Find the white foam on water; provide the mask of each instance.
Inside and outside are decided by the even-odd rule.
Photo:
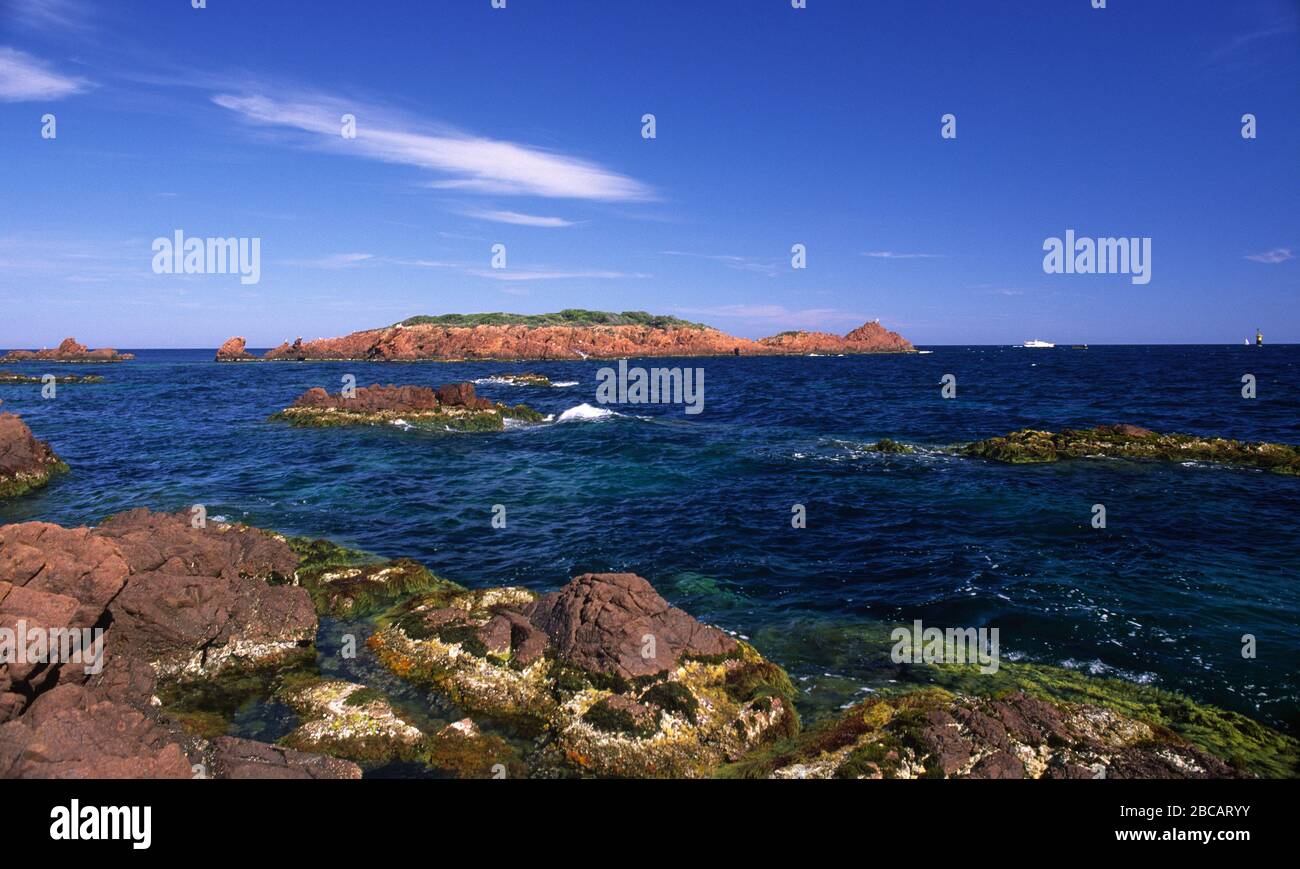
[[[565,411],[558,417],[558,423],[594,421],[622,415],[605,408],[594,407],[586,402]]]

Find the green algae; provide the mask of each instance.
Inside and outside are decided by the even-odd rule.
[[[301,560],[296,574],[298,583],[307,589],[318,613],[338,618],[354,618],[368,615],[397,601],[416,595],[426,595],[438,591],[456,593],[464,591],[463,587],[438,577],[421,564],[409,559],[384,560],[367,553],[342,547],[327,540],[296,537],[285,541]]]
[[[0,474],[0,499],[14,498],[45,486],[57,475],[68,473],[70,469],[67,464],[60,460],[55,462],[43,465],[39,471],[33,472],[25,472],[12,475],[6,475]]]
[[[1026,429],[968,444],[959,450],[962,455],[1010,464],[1050,463],[1063,460],[1100,457],[1172,461],[1202,461],[1255,468],[1286,475],[1300,475],[1300,447],[1276,443],[1239,441],[1225,438],[1178,434],[1159,434],[1129,426],[1100,426],[1082,430],[1065,429],[1060,432]]]
[[[692,724],[697,724],[699,719],[699,702],[686,686],[678,682],[669,681],[653,685],[641,695],[639,702],[656,706],[668,713],[681,715]]]
[[[637,718],[626,710],[610,703],[611,698],[605,697],[593,704],[582,716],[582,720],[598,729],[611,733],[628,735],[643,739],[651,736],[656,732],[657,728],[654,722]]]
[[[884,438],[874,444],[869,448],[877,452],[900,454],[915,453],[915,448],[910,445],[898,442],[888,438]]]

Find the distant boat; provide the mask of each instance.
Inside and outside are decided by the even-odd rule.
[[[1054,348],[1055,344],[1035,339],[1024,342],[1023,347],[1026,348]]]

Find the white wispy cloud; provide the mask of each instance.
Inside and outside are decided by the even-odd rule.
[[[368,253],[339,253],[315,259],[285,261],[286,265],[309,268],[334,269],[341,269],[356,266],[375,259],[375,255]]]
[[[583,159],[509,141],[473,135],[428,122],[404,118],[382,107],[368,106],[316,94],[302,94],[290,99],[276,99],[253,93],[213,95],[214,102],[254,124],[305,135],[304,144],[381,161],[421,168],[446,176],[427,183],[433,189],[615,202],[650,200],[654,195],[647,185]],[[356,116],[356,139],[344,139],[341,134],[341,117],[347,113]]]
[[[894,259],[915,259],[946,258],[946,255],[925,253],[913,253],[889,251],[876,251],[866,252],[862,255],[873,258]]]
[[[1258,254],[1246,255],[1245,258],[1252,261],[1270,264],[1277,264],[1294,258],[1291,248],[1277,248],[1272,250]]]
[[[477,219],[506,224],[534,227],[549,228],[561,228],[576,225],[573,221],[558,217],[532,215],[511,211],[501,210],[467,209],[461,211],[461,215]]]
[[[780,262],[763,261],[735,255],[705,254],[672,250],[662,251],[660,255],[701,259],[719,263],[731,269],[773,276],[777,274],[779,269],[784,265],[784,261]]]
[[[14,48],[0,47],[0,102],[20,102],[42,100],[56,100],[86,90],[90,84],[82,79],[57,73],[45,63],[30,55]]]
[[[471,275],[500,281],[513,282],[570,279],[643,279],[653,277],[649,274],[629,273],[617,271],[582,270],[571,271],[551,270],[525,270],[524,269],[470,269],[467,273]]]
[[[92,11],[87,4],[76,0],[0,0],[0,17],[4,17],[18,27],[35,31],[56,30],[81,31],[88,28]]]

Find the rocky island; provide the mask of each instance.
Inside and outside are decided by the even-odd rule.
[[[68,472],[68,467],[54,452],[48,443],[36,439],[20,417],[13,413],[0,412],[0,499],[15,497],[47,484],[54,475]]]
[[[36,351],[24,350],[12,350],[0,358],[0,363],[30,362],[32,361],[47,362],[86,363],[117,362],[128,361],[135,357],[131,354],[121,354],[111,348],[90,349],[70,337],[63,340],[57,348]]]
[[[585,358],[664,357],[891,353],[915,351],[907,340],[873,321],[841,337],[827,333],[790,332],[757,341],[735,337],[710,327],[672,317],[638,312],[614,313],[571,309],[549,314],[527,315],[500,313],[413,317],[388,327],[357,332],[341,337],[284,343],[260,358],[270,361],[344,360],[353,361],[494,360],[569,360]],[[245,350],[243,338],[230,338],[219,350],[216,361],[248,361],[255,358]]]
[[[799,695],[784,670],[751,645],[668,604],[645,579],[632,574],[583,574],[550,594],[517,587],[467,589],[407,559],[387,560],[325,541],[290,537],[240,524],[194,522],[190,512],[162,513],[134,509],[93,528],[66,528],[37,521],[0,527],[0,621],[74,630],[104,628],[101,663],[0,664],[0,777],[353,778],[393,763],[454,777],[1083,778],[1192,778],[1295,774],[1296,740],[1246,719],[1152,688],[1031,665],[1010,665],[992,686],[959,665],[931,667],[932,685],[908,684],[914,669],[899,668],[897,687],[804,730],[796,710]],[[359,681],[324,674],[316,642],[324,619],[372,615],[366,647],[390,673]],[[237,711],[257,702],[278,702],[294,714],[284,735],[272,743],[232,735]],[[429,701],[399,702],[390,693],[403,684],[439,699],[430,718]]]
[[[477,397],[472,383],[447,384],[436,390],[419,386],[374,385],[356,389],[354,395],[331,394],[318,387],[302,394],[291,406],[271,416],[271,421],[283,421],[299,427],[327,427],[388,424],[428,429],[466,432],[503,431],[507,420],[538,423],[544,416],[522,404],[511,407]]]

